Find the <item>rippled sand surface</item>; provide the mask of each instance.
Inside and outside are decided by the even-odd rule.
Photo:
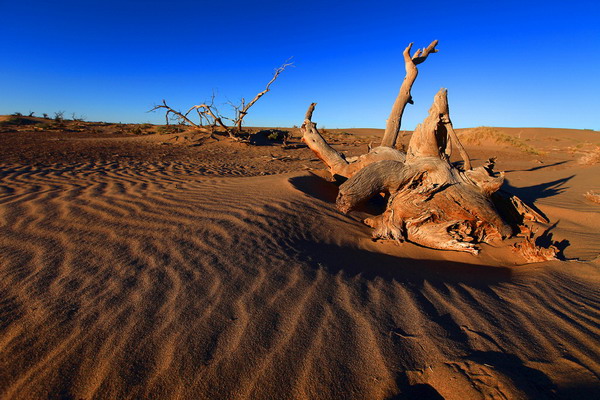
[[[599,190],[600,165],[579,165],[576,159],[591,147],[597,133],[546,129],[503,130],[546,154],[535,156],[491,141],[467,147],[476,165],[497,154],[499,170],[507,170],[505,187],[542,211],[552,222],[536,227],[539,244],[559,246],[562,261],[526,265],[506,244],[484,246],[480,255],[435,251],[406,243],[372,242],[362,219],[381,205],[376,204],[344,216],[335,209],[336,186],[306,171],[321,166],[309,150],[182,139],[161,135],[139,137],[113,134],[109,125],[100,132],[40,132],[27,128],[0,133],[0,399],[493,399],[596,398],[600,390],[600,259],[600,207],[582,197],[587,190]],[[364,132],[341,135],[335,144],[360,155],[371,138]]]
[[[207,177],[186,164],[109,162],[46,166],[8,165],[3,168],[0,194],[0,392],[3,398],[35,399],[40,398],[104,399],[121,398],[228,399],[242,398],[359,399],[414,398],[540,398],[589,396],[598,389],[599,360],[598,327],[600,304],[598,262],[558,262],[525,266],[483,265],[459,260],[401,258],[389,252],[399,251],[363,240],[369,233],[357,217],[340,215],[333,206],[334,187],[305,172],[263,177]]]

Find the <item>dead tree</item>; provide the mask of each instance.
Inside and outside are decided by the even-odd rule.
[[[167,126],[173,119],[180,123],[189,125],[202,132],[214,133],[217,128],[219,128],[226,132],[232,138],[238,138],[239,134],[243,132],[242,124],[245,117],[248,113],[250,108],[263,96],[270,91],[270,87],[284,70],[294,64],[290,62],[286,62],[275,70],[273,76],[266,86],[264,90],[260,92],[247,104],[243,97],[239,105],[230,104],[235,112],[235,117],[231,118],[226,117],[220,113],[214,104],[215,97],[214,92],[210,103],[204,103],[190,107],[185,113],[174,109],[168,105],[163,98],[162,104],[155,105],[150,111],[155,111],[161,109],[165,110],[165,117]],[[191,119],[190,115],[194,110],[197,114],[199,122],[195,122]],[[225,123],[224,121],[231,121],[231,126]]]
[[[543,222],[543,217],[514,196],[497,194],[504,181],[504,174],[493,172],[493,159],[484,165],[473,169],[468,155],[462,146],[453,128],[450,118],[446,89],[441,89],[435,96],[433,104],[423,123],[417,126],[411,138],[406,154],[393,148],[405,103],[411,102],[410,89],[416,76],[416,64],[423,61],[435,48],[436,40],[430,46],[410,57],[410,44],[404,52],[407,66],[407,75],[394,105],[384,137],[385,145],[375,148],[352,163],[325,142],[312,119],[315,103],[310,105],[302,128],[304,141],[325,164],[338,182],[342,182],[336,202],[338,208],[343,214],[351,211],[374,196],[385,194],[388,198],[386,209],[381,215],[366,219],[365,223],[374,229],[373,238],[383,238],[410,242],[436,249],[463,251],[478,254],[477,243],[488,242],[508,237],[518,232],[517,226],[524,216]],[[458,149],[463,160],[462,168],[449,162],[453,145]],[[501,214],[500,209],[510,208],[509,213]],[[389,124],[392,116],[397,123]]]
[[[427,48],[419,49],[411,56],[410,52],[413,44],[409,44],[403,52],[406,74],[387,121],[385,133],[380,146],[371,149],[368,153],[361,156],[355,161],[351,163],[347,162],[343,156],[332,149],[318,133],[315,124],[310,121],[314,107],[314,102],[309,108],[303,125],[304,135],[303,139],[307,144],[328,167],[332,175],[337,180],[351,177],[356,172],[365,166],[377,161],[388,160],[405,161],[405,153],[395,149],[397,139],[400,129],[402,116],[407,103],[413,104],[411,89],[418,74],[417,65],[423,63],[431,53],[439,52],[436,48],[438,41],[434,40]],[[461,152],[465,150],[460,147]]]
[[[417,65],[424,62],[427,58],[429,54],[439,52],[436,48],[438,41],[434,40],[427,48],[419,49],[411,56],[410,53],[413,43],[410,43],[403,52],[406,74],[399,91],[399,93],[395,101],[386,124],[386,127],[381,146],[394,148],[400,129],[402,116],[407,103],[414,104],[411,93],[412,86],[417,77],[418,73]]]
[[[272,78],[267,84],[264,90],[258,93],[247,105],[242,97],[240,106],[234,106],[236,112],[236,116],[233,122],[236,127],[238,131],[242,131],[242,126],[243,120],[248,113],[249,109],[263,96],[270,91],[270,87],[275,81],[278,77],[285,69],[293,64],[288,61],[275,70],[274,74]]]

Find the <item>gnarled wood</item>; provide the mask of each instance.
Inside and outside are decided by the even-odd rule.
[[[410,53],[413,43],[410,43],[403,52],[406,74],[401,86],[397,97],[394,103],[389,117],[387,121],[384,135],[381,146],[391,147],[395,146],[400,129],[402,116],[407,103],[413,104],[411,93],[411,88],[415,81],[418,74],[418,70],[416,66],[426,60],[429,54],[439,52],[436,48],[438,41],[434,40],[427,48],[417,50],[412,57]]]
[[[453,137],[446,90],[442,88],[435,96],[433,104],[424,122],[417,127],[410,141],[406,157],[398,156],[398,151],[390,148],[379,147],[360,157],[353,163],[348,163],[344,157],[327,144],[311,121],[314,104],[310,107],[303,127],[305,139],[311,149],[323,160],[332,173],[348,178],[340,187],[336,203],[339,210],[345,214],[379,193],[388,193],[389,197],[386,209],[382,215],[364,220],[368,225],[374,228],[373,237],[402,241],[406,240],[420,245],[437,249],[463,251],[478,254],[478,243],[495,241],[511,236],[515,229],[500,214],[492,197],[500,188],[504,180],[504,175],[493,172],[493,160],[480,167],[472,169],[466,151],[462,151],[466,170],[456,168],[449,161],[451,144],[460,145],[460,141]],[[529,212],[530,209],[520,207],[513,212]]]
[[[343,154],[339,153],[326,142],[319,132],[314,122],[312,122],[312,116],[316,103],[312,103],[308,108],[304,122],[300,129],[303,134],[302,139],[308,146],[325,164],[328,168],[331,174],[339,180],[345,180],[364,167],[374,162],[385,160],[390,160],[405,161],[405,154],[395,149],[387,147],[377,147],[373,148],[366,154],[359,156],[354,162],[348,162]]]
[[[392,147],[395,143],[399,121],[406,102],[410,102],[410,88],[416,76],[416,64],[423,62],[429,53],[435,51],[436,40],[428,48],[410,57],[410,44],[405,51],[407,76],[394,106],[393,112],[396,122],[388,124],[382,145],[350,162],[341,154],[326,143],[311,120],[314,109],[314,102],[310,107],[303,125],[304,141],[327,166],[333,176],[347,178],[340,186],[336,204],[341,212],[348,213],[372,197],[384,193],[389,195],[385,211],[380,215],[366,219],[365,223],[373,228],[373,237],[412,242],[430,248],[478,253],[477,244],[499,240],[513,235],[524,218],[544,221],[542,216],[513,195],[500,194],[499,190],[504,181],[504,174],[494,172],[494,159],[490,160],[482,166],[473,169],[468,155],[454,131],[450,117],[446,89],[441,89],[435,96],[427,117],[416,128],[410,140],[406,155]],[[535,257],[551,257],[554,253],[537,249],[527,242],[521,250],[531,260]],[[464,162],[462,169],[449,163],[453,145],[457,147]]]
[[[522,256],[530,263],[540,262],[558,259],[557,258],[558,250],[553,244],[546,248],[538,246],[535,242],[535,232],[530,228],[525,225],[521,226],[521,233],[518,235],[523,237],[523,240],[513,245],[513,250]]]
[[[431,156],[449,159],[453,144],[458,148],[464,163],[464,168],[468,170],[472,169],[470,159],[454,130],[450,119],[447,95],[447,90],[443,88],[435,95],[433,104],[428,114],[423,123],[418,125],[412,135],[407,152],[407,159],[411,159],[426,156]]]
[[[467,251],[476,254],[477,250],[476,243],[487,242],[508,237],[513,233],[513,229],[502,219],[490,198],[491,194],[445,160],[438,157],[421,157],[403,164],[396,161],[384,161],[373,163],[362,169],[340,186],[337,204],[340,211],[347,212],[379,191],[391,193],[386,210],[381,218],[371,219],[365,222],[374,228],[374,237],[402,241],[407,240],[428,247],[447,250]]]

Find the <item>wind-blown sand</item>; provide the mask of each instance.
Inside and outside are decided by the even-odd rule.
[[[507,246],[484,246],[480,256],[426,249],[406,243],[371,242],[369,228],[360,222],[368,210],[344,216],[335,209],[336,187],[305,170],[322,167],[307,149],[285,150],[275,147],[250,147],[239,143],[209,142],[197,147],[164,145],[164,136],[26,132],[0,134],[0,397],[9,399],[113,399],[117,398],[230,399],[461,399],[592,398],[600,393],[600,272],[600,206],[584,199],[583,192],[600,189],[600,166],[579,165],[576,160],[585,149],[600,140],[597,132],[540,129],[523,133],[535,148],[548,148],[547,155],[533,155],[494,143],[467,146],[477,166],[488,156],[498,155],[498,169],[507,171],[507,188],[539,208],[552,222],[540,228],[541,242],[558,243],[563,260],[527,265]],[[365,145],[342,137],[351,152],[364,151]]]

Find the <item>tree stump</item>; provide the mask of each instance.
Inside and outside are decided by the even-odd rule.
[[[380,146],[359,157],[353,162],[349,162],[323,139],[312,120],[315,103],[310,105],[302,128],[304,141],[325,164],[336,180],[341,183],[336,203],[338,209],[343,213],[348,213],[374,196],[385,194],[388,198],[386,208],[382,214],[363,221],[374,229],[373,237],[413,243],[435,249],[460,251],[478,254],[477,244],[503,239],[519,232],[518,226],[525,216],[532,220],[547,222],[542,216],[515,196],[498,193],[504,181],[504,174],[493,172],[494,162],[491,158],[485,165],[472,169],[469,157],[454,131],[450,118],[446,89],[441,89],[435,96],[433,104],[423,123],[417,126],[411,138],[406,154],[389,146]],[[462,167],[449,162],[452,146],[457,147],[463,159]]]

